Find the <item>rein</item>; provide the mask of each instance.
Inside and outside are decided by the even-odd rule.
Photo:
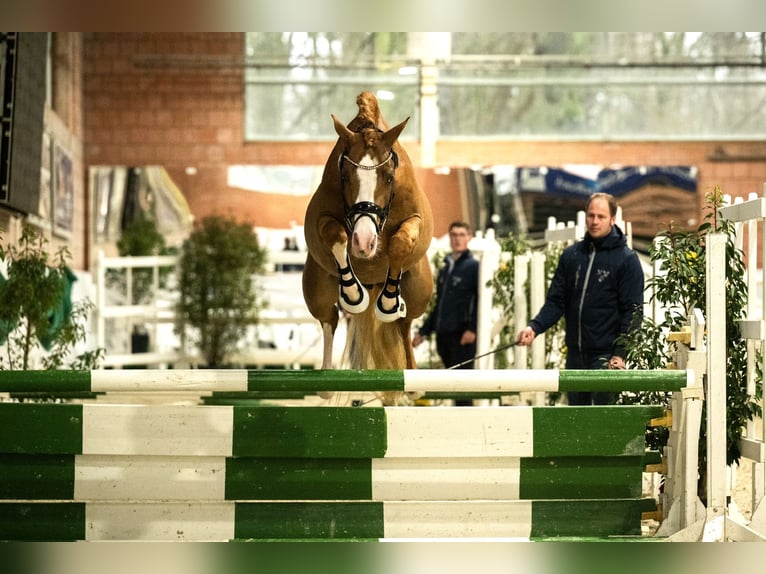
[[[347,229],[352,233],[355,222],[362,216],[371,217],[378,233],[383,229],[389,214],[391,205],[395,194],[394,189],[394,183],[395,179],[392,175],[389,197],[385,207],[380,207],[376,203],[367,201],[359,202],[351,206],[346,203],[342,188],[341,193],[343,198],[345,214],[344,218]],[[393,161],[395,171],[398,165],[398,156],[393,150],[389,150],[389,152],[385,159],[378,163],[370,166],[360,164],[349,158],[345,152],[340,156],[339,163],[339,168],[343,161],[347,161],[358,168],[369,171],[376,170],[390,161]],[[345,183],[342,176],[341,178],[341,189]]]

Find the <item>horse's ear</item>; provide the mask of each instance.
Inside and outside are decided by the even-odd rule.
[[[337,117],[331,114],[334,124],[335,130],[338,135],[344,142],[348,142],[353,136],[353,132],[346,127]]]
[[[406,126],[410,118],[408,116],[406,119],[383,134],[382,138],[385,143],[387,147],[391,148],[396,141],[403,130]]]

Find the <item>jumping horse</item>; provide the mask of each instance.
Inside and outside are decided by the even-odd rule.
[[[410,333],[412,321],[425,311],[431,297],[433,286],[431,267],[427,254],[433,232],[432,214],[428,199],[417,182],[411,160],[397,140],[410,118],[391,128],[382,117],[376,97],[367,91],[357,96],[358,114],[347,126],[331,114],[338,139],[327,160],[321,180],[307,207],[304,226],[308,254],[302,278],[304,299],[310,312],[321,324],[323,335],[323,369],[333,368],[333,341],[341,312],[349,319],[345,354],[350,368],[367,369],[416,368]]]

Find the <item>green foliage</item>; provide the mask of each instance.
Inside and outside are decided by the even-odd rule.
[[[493,289],[493,305],[501,310],[504,317],[512,318],[514,310],[514,288],[515,256],[526,254],[530,251],[530,245],[526,236],[509,233],[509,235],[500,241],[501,253],[505,254],[497,270],[489,281],[487,286]]]
[[[52,261],[47,249],[47,240],[30,227],[25,226],[18,244],[0,251],[0,256],[7,262],[8,278],[0,282],[0,339],[5,339],[5,350],[0,356],[0,369],[17,370],[28,370],[34,351],[47,351],[42,358],[42,366],[46,369],[61,369],[78,343],[85,341],[87,313],[92,307],[91,301],[81,301],[72,306],[68,291],[75,279],[66,262],[71,257],[67,248],[63,247],[55,254]],[[86,352],[74,358],[70,364],[70,368],[95,368],[103,355],[103,349]]]
[[[650,251],[651,261],[660,265],[660,272],[647,282],[647,287],[653,289],[653,297],[666,311],[665,321],[658,325],[645,317],[641,329],[623,339],[627,350],[627,359],[633,368],[666,368],[677,343],[665,343],[667,332],[680,330],[694,308],[699,308],[704,314],[706,307],[706,291],[705,238],[713,230],[727,235],[726,252],[727,266],[726,275],[727,421],[727,464],[737,463],[740,459],[739,438],[748,422],[760,412],[756,399],[747,395],[746,387],[747,365],[747,347],[739,332],[737,321],[745,316],[747,288],[745,277],[744,254],[736,247],[732,223],[721,218],[719,212],[723,199],[720,187],[716,186],[711,193],[706,194],[706,214],[704,222],[694,231],[680,231],[671,224],[659,234]],[[700,443],[700,467],[705,468],[706,428],[703,411],[702,433]],[[636,397],[621,397],[622,402],[639,402],[656,401],[657,397],[646,393]]]
[[[156,224],[153,218],[142,213],[122,230],[120,237],[117,244],[120,255],[131,255],[140,256],[160,254],[165,250],[165,242],[164,238],[157,229]]]
[[[155,220],[142,212],[137,218],[123,228],[117,244],[118,251],[120,256],[138,256],[167,255],[172,254],[175,250],[167,247],[164,238],[158,231]],[[153,291],[153,270],[148,268],[133,268],[131,272],[131,288],[132,296],[129,304],[142,304],[148,301]],[[128,273],[126,269],[108,269],[106,277],[109,286],[117,288],[124,292],[126,290]],[[164,284],[172,269],[163,267],[160,271],[160,285]]]
[[[251,225],[237,222],[232,218],[213,216],[203,219],[195,228],[182,247],[179,283],[180,296],[177,308],[177,330],[183,337],[185,325],[191,326],[196,333],[195,343],[204,357],[209,368],[223,366],[227,355],[235,348],[237,343],[244,335],[247,325],[256,324],[261,303],[256,290],[255,275],[262,272],[266,257],[266,250],[260,247]]]
[[[666,340],[668,331],[667,323],[657,324],[651,317],[643,317],[641,326],[619,337],[626,351],[625,361],[631,369],[649,370],[654,369],[663,369],[668,367],[668,352]],[[664,391],[650,391],[648,392],[622,392],[618,398],[617,404],[659,404],[668,406],[671,398],[672,394]],[[661,426],[647,427],[646,434],[646,444],[650,449],[660,451],[667,443],[669,436],[669,429]]]
[[[515,256],[530,254],[531,246],[527,236],[510,233],[500,241],[501,253],[501,263],[487,284],[493,290],[493,306],[501,311],[505,321],[499,335],[498,348],[510,344],[517,338],[513,319],[516,313],[514,295]],[[565,358],[565,349],[557,348],[557,344],[563,339],[563,331],[564,325],[563,320],[546,332],[545,344],[546,368],[558,368],[562,366]],[[557,243],[551,243],[545,246],[545,284],[549,285],[555,271],[563,247]],[[496,368],[508,368],[508,362],[505,354],[500,353],[494,357]],[[525,286],[525,295],[528,301],[530,286],[528,280]],[[538,310],[530,310],[533,314]]]
[[[528,240],[524,235],[518,235],[511,233],[500,241],[501,253],[501,262],[492,277],[486,285],[492,289],[493,297],[492,303],[494,307],[500,309],[502,316],[506,319],[499,333],[498,348],[502,348],[512,343],[516,336],[513,320],[515,313],[514,284],[515,264],[515,256],[529,253],[530,247]],[[507,354],[500,352],[495,355],[494,362],[496,368],[508,368],[509,364]],[[527,283],[526,288],[528,294],[529,285]]]

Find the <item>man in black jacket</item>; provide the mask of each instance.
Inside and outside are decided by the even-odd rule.
[[[643,308],[644,274],[637,254],[628,247],[625,235],[615,223],[617,207],[613,195],[597,193],[591,196],[586,207],[586,220],[587,232],[583,239],[565,249],[560,258],[544,304],[538,313],[518,335],[517,339],[520,345],[530,345],[538,335],[557,323],[561,317],[565,317],[566,369],[625,369],[624,350],[616,340],[619,336],[640,324]],[[568,392],[569,405],[612,404],[615,399],[615,392]]]
[[[437,351],[446,368],[468,361],[459,368],[471,369],[474,367],[472,359],[476,353],[477,308],[479,263],[472,255],[467,246],[473,234],[468,223],[457,221],[451,224],[449,228],[450,247],[452,251],[445,259],[444,265],[439,272],[436,293],[435,306],[413,338],[413,346],[419,346],[425,337],[435,332]]]

